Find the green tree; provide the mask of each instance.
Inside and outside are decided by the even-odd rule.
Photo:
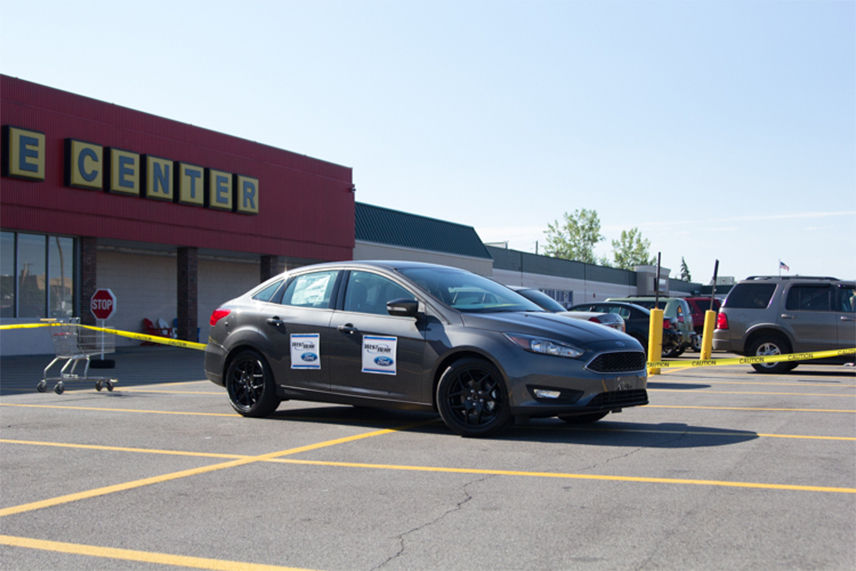
[[[683,256],[681,260],[680,277],[681,280],[687,282],[691,282],[692,278],[687,264]]]
[[[573,214],[564,213],[562,221],[555,221],[549,224],[545,232],[546,242],[545,251],[548,256],[594,264],[597,262],[594,252],[594,246],[605,238],[600,232],[601,226],[596,210],[576,209]]]
[[[638,228],[634,227],[628,231],[622,230],[619,240],[612,240],[613,254],[614,266],[621,269],[632,270],[635,266],[644,265],[652,265],[656,263],[656,259],[649,254],[650,240],[643,238]]]

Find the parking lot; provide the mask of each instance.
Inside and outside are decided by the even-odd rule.
[[[203,379],[200,351],[155,347],[117,353],[116,390],[97,392],[91,383],[67,385],[65,394],[37,393],[34,388],[49,357],[4,358],[1,364],[0,565],[5,569],[151,569],[167,566],[209,569],[294,568],[340,570],[401,569],[856,569],[856,371],[853,367],[802,365],[787,375],[759,375],[748,366],[675,369],[649,378],[650,405],[623,411],[591,426],[575,427],[554,419],[532,420],[491,439],[467,439],[452,435],[434,415],[288,401],[269,419],[247,419],[234,414],[222,389]]]

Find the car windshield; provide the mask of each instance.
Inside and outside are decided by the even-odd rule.
[[[463,312],[474,312],[545,311],[536,304],[506,287],[486,278],[472,273],[451,268],[432,268],[404,268],[399,271],[447,306]]]

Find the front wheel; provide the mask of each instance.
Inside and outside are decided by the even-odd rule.
[[[791,347],[787,341],[777,336],[765,336],[757,339],[752,343],[747,354],[754,356],[772,356],[776,355],[787,354],[791,352]],[[752,366],[758,373],[785,373],[795,368],[798,364],[789,362],[777,362],[775,363],[760,363],[752,364]]]
[[[231,405],[240,414],[250,417],[264,417],[269,415],[280,405],[280,400],[277,396],[274,380],[268,364],[260,354],[252,350],[243,350],[230,361],[226,373],[226,386]]]
[[[444,371],[437,386],[436,401],[439,414],[448,428],[462,436],[471,437],[487,436],[498,432],[509,424],[511,415],[507,394],[500,372],[490,363],[480,358],[464,358],[453,363]]]

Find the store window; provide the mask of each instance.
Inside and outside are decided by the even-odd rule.
[[[72,316],[74,311],[74,275],[75,243],[73,238],[35,234],[8,232],[3,231],[0,236],[0,317],[41,318],[45,317],[64,318]]]
[[[68,237],[50,236],[48,240],[48,275],[50,279],[50,290],[48,295],[49,305],[49,317],[64,319],[72,316],[74,312],[73,302],[74,298],[74,240]]]
[[[14,317],[16,305],[15,290],[15,234],[11,232],[2,232],[0,235],[0,317]]]

